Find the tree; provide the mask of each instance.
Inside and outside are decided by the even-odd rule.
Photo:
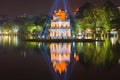
[[[88,3],[86,3],[81,7],[79,9],[77,13],[76,11],[76,15],[75,15],[77,19],[79,19],[85,17],[84,15],[84,11],[87,10],[91,10],[94,6],[91,4],[87,2]]]
[[[113,25],[114,27],[116,23],[117,26],[117,24],[119,25],[118,21],[119,22],[120,21],[116,18],[120,17],[120,14],[116,6],[114,6],[114,4],[109,1],[108,1],[101,7],[96,7],[90,4],[91,3],[86,3],[86,4],[82,6],[84,7],[79,8],[79,10],[76,14],[77,17],[76,18],[78,24],[77,25],[75,30],[78,30],[75,32],[78,32],[82,30],[84,30],[88,28],[94,30],[96,32],[97,29],[99,29],[99,31],[106,31],[106,32],[110,30]],[[113,21],[114,25],[110,23],[112,23]],[[114,22],[117,21],[117,23]]]
[[[46,18],[46,16],[42,15],[41,16],[37,16],[34,22],[35,25],[42,25],[43,26],[45,22]]]
[[[113,27],[110,28],[116,28],[116,30],[120,29],[120,17],[115,19],[114,19],[110,21],[110,25]]]
[[[2,26],[2,32],[6,32],[10,34],[14,33],[15,32],[20,28],[18,28],[18,24],[17,24],[12,20],[8,20],[8,21],[3,23]]]
[[[32,33],[35,28],[36,30],[36,26],[35,26],[33,21],[26,21],[25,23],[24,21],[23,30],[24,31],[27,33],[31,33],[30,34]]]
[[[105,9],[106,17],[105,15],[106,20],[106,24],[103,25],[107,28],[107,27],[111,27],[114,26],[110,24],[111,21],[117,19],[120,15],[119,11],[115,5],[110,1],[107,1],[103,6],[104,11]]]
[[[80,8],[79,9],[79,10],[76,14],[76,19],[77,23],[75,31],[75,33],[77,33],[87,29],[87,28],[92,29],[93,29],[93,28],[95,24],[95,19],[93,18],[94,14],[93,13],[93,9],[96,7],[90,4],[91,3],[87,3],[85,4]]]

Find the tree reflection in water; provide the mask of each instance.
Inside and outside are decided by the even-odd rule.
[[[19,41],[18,36],[0,36],[0,45],[6,47],[10,46],[11,48],[11,46],[16,47],[19,45]]]
[[[21,59],[21,63],[24,63],[24,60],[30,60],[27,62],[32,62],[35,64],[31,66],[31,67],[32,70],[34,65],[36,72],[38,72],[42,74],[40,70],[44,70],[43,71],[47,68],[48,70],[47,73],[51,72],[52,75],[54,79],[50,79],[53,80],[67,80],[71,79],[72,76],[75,75],[80,78],[85,76],[82,76],[80,74],[84,75],[84,74],[88,75],[93,73],[94,74],[92,71],[94,68],[97,69],[95,75],[102,74],[99,76],[106,76],[108,79],[108,76],[103,74],[105,74],[111,71],[110,76],[115,73],[117,74],[120,74],[116,72],[120,70],[117,68],[115,69],[114,67],[120,67],[118,66],[120,63],[120,39],[115,39],[115,37],[108,39],[107,39],[103,42],[86,42],[60,43],[52,43],[28,42],[23,42],[18,40],[17,36],[0,36],[0,48],[1,48],[0,52],[1,58],[3,60],[0,60],[2,63],[0,64],[3,65],[5,64],[1,64],[7,59],[5,58],[7,54],[8,63],[6,63],[7,67],[10,71],[11,69],[11,68],[8,67],[11,62],[12,65],[13,59],[18,63]],[[29,66],[26,65],[26,72],[24,73],[31,73],[31,75],[34,75],[34,71],[32,72],[28,70],[27,70]],[[13,69],[12,70],[12,71],[14,70],[18,72],[19,74],[19,69],[17,68]],[[100,74],[97,70],[100,69],[101,71],[101,73]],[[35,67],[39,65],[41,67],[37,68]],[[72,80],[76,80],[74,76]],[[88,68],[90,69],[89,74],[88,72]],[[5,71],[8,72],[6,69],[2,69]],[[47,64],[40,64],[44,62]],[[104,70],[107,69],[109,69],[109,71]],[[21,57],[22,55],[24,58],[24,59]],[[23,66],[27,63],[23,64],[22,65]],[[16,66],[16,64],[15,64],[12,66]],[[114,70],[115,72],[111,72]],[[20,67],[21,65],[21,64],[19,65]],[[11,73],[10,77],[12,75]],[[37,59],[39,58],[40,60]],[[21,72],[22,73],[25,71]],[[30,77],[29,74],[28,76]],[[11,58],[12,56],[12,60]],[[46,68],[44,68],[45,66]],[[104,69],[102,68],[106,68]],[[76,72],[77,69],[77,73]],[[97,72],[98,74],[96,74]],[[47,80],[49,80],[48,78]],[[76,67],[77,65],[77,68]],[[83,72],[85,73],[82,73]],[[93,75],[92,76],[93,78]]]
[[[90,67],[90,65],[94,66],[92,65],[96,65],[100,66],[99,65],[108,67],[112,67],[112,65],[117,63],[119,58],[120,58],[120,52],[119,54],[120,50],[120,47],[117,46],[120,46],[120,42],[119,44],[117,40],[116,42],[115,40],[114,45],[112,41],[106,40],[104,41],[106,42],[101,42],[87,43],[77,43],[75,48],[78,53],[80,53],[80,58],[81,56],[80,63],[84,64],[88,66],[89,65]]]
[[[111,39],[107,39],[103,42],[85,42],[67,43],[41,43],[39,47],[38,43],[35,43],[35,46],[33,46],[33,50],[37,51],[35,50],[41,51],[37,53],[41,53],[42,52],[44,56],[45,61],[46,59],[46,64],[47,64],[49,69],[51,73],[54,77],[55,79],[52,80],[61,80],[63,79],[68,80],[68,78],[69,76],[70,78],[72,70],[74,73],[74,66],[76,66],[76,63],[79,64],[84,67],[93,67],[93,66],[98,68],[99,66],[101,70],[103,68],[109,69],[113,68],[114,65],[120,63],[120,44],[119,39],[117,40],[113,38]],[[30,51],[31,50],[32,52],[32,47],[31,49],[29,44]],[[34,49],[34,48],[38,48],[39,49]],[[33,45],[32,43],[31,45]]]
[[[75,43],[75,47],[73,44],[74,43],[55,43],[45,44],[46,47],[47,45],[47,49],[44,51],[47,51],[46,54],[49,54],[49,57],[46,57],[50,59],[48,61],[52,64],[50,64],[52,68],[55,75],[54,76],[56,75],[57,77],[58,75],[61,76],[63,80],[64,79],[66,75],[68,78],[68,76],[73,69],[74,71],[74,67],[75,63],[79,61],[79,64],[81,64],[87,67],[92,66],[104,67],[111,68],[115,64],[119,62],[120,55],[119,51],[120,53],[120,43],[117,41],[114,42],[114,44],[112,44],[113,42],[109,40],[105,40],[105,42],[96,42],[88,43],[84,42],[86,43],[81,42]],[[61,78],[60,77],[56,79],[60,80],[59,79],[61,80]]]

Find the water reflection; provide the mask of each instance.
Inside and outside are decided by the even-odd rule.
[[[111,40],[111,37],[109,41],[109,39],[107,39],[103,42],[96,42],[88,43],[80,42],[74,43],[76,42],[70,43],[45,43],[44,46],[43,45],[42,43],[40,47],[39,45],[39,48],[42,48],[40,51],[43,51],[43,53],[47,53],[43,55],[48,55],[50,59],[47,60],[52,62],[52,66],[55,72],[60,74],[60,75],[67,72],[68,65],[73,61],[76,60],[74,61],[79,61],[80,64],[84,64],[83,65],[88,67],[89,66],[96,66],[96,65],[98,66],[111,67],[115,65],[113,64],[120,63],[120,55],[119,51],[120,53],[120,49],[119,45],[120,47],[119,39],[114,38],[116,39]],[[43,48],[47,48],[43,50]],[[38,44],[37,42],[36,46]],[[44,58],[49,58],[47,57],[46,57]]]
[[[118,40],[118,38],[116,37],[111,37],[110,40],[113,46],[114,45],[115,45]]]
[[[71,43],[51,43],[50,46],[50,51],[51,59],[53,66],[53,67],[56,72],[60,72],[58,73],[60,74],[64,73],[67,69],[66,69],[68,64],[70,63],[71,48],[71,45],[72,47]],[[76,56],[76,52],[74,55],[76,59],[77,56],[77,61],[79,59],[77,55]]]
[[[89,66],[92,65],[92,66],[95,65],[99,65],[107,67],[110,67],[117,62],[117,61],[120,57],[120,52],[119,54],[120,50],[120,46],[119,48],[120,44],[119,42],[116,38],[112,38],[112,41],[111,39],[109,40],[105,40],[105,42],[101,42],[87,43],[76,43],[75,49],[77,53],[80,53],[80,58],[81,56],[80,63],[82,63],[88,66],[89,64]]]
[[[75,61],[79,61],[79,57],[76,52],[73,52],[72,50],[73,46],[72,43],[51,43],[49,44],[50,48],[50,56],[52,64],[52,66],[55,72],[58,73],[60,74],[58,75],[62,75],[68,72],[66,71],[69,69],[67,69],[70,65],[69,64],[71,63],[71,59],[73,61],[74,60]],[[65,80],[63,78],[65,77],[63,77],[59,79],[57,77],[57,80]]]
[[[50,53],[51,56],[51,60],[54,68],[57,73],[57,70],[60,74],[66,71],[67,64],[70,62],[71,46],[71,43],[66,44],[66,43],[61,44],[63,43],[51,43],[50,46],[50,51],[51,55]]]
[[[6,46],[18,46],[19,43],[18,36],[0,36],[0,45],[5,47]]]
[[[22,65],[24,70],[20,73],[26,73],[30,74],[27,76],[31,77],[34,73],[35,75],[33,76],[36,77],[36,75],[35,73],[38,72],[37,76],[41,76],[43,74],[41,71],[43,70],[44,73],[45,70],[48,75],[50,71],[52,75],[52,77],[57,77],[54,79],[44,79],[47,80],[80,80],[82,76],[83,79],[81,80],[84,80],[83,76],[80,75],[87,75],[94,74],[92,75],[91,75],[90,80],[93,80],[94,75],[97,76],[99,74],[105,77],[107,76],[105,74],[101,74],[103,73],[106,71],[106,73],[111,71],[111,73],[110,73],[111,75],[113,70],[114,72],[113,74],[117,72],[118,70],[113,67],[120,65],[120,39],[113,37],[110,38],[105,40],[104,42],[84,42],[62,43],[49,43],[31,42],[23,42],[19,44],[19,41],[17,36],[0,36],[0,45],[2,46],[0,52],[0,65],[4,65],[4,61],[8,60],[8,63],[6,62],[7,69],[8,67],[12,63],[13,67],[14,66],[17,65],[16,67]],[[21,67],[17,68],[14,68],[12,71],[15,69],[19,74],[19,71],[18,71]],[[17,46],[17,48],[11,47],[5,48],[3,48],[7,46]],[[73,74],[80,76],[80,78],[72,76],[75,75]],[[13,63],[12,62],[16,61],[16,63]],[[105,69],[109,69],[109,71],[108,71]],[[94,70],[96,72],[91,72]],[[7,55],[7,59],[5,58]],[[2,54],[6,53],[5,54],[5,55]],[[10,68],[9,68],[10,70],[12,69]],[[98,71],[101,71],[101,73],[100,72]],[[33,68],[34,66],[34,70]],[[47,70],[48,68],[48,72]]]

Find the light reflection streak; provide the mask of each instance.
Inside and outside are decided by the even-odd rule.
[[[113,37],[111,37],[110,40],[113,46],[114,45],[115,45],[118,39],[119,38]]]
[[[0,36],[0,45],[5,46],[18,46],[19,42],[18,37],[16,36]]]

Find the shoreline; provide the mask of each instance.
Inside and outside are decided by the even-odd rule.
[[[101,40],[89,39],[27,39],[23,41],[36,42],[94,42],[99,41],[100,42],[104,42],[106,40]]]

